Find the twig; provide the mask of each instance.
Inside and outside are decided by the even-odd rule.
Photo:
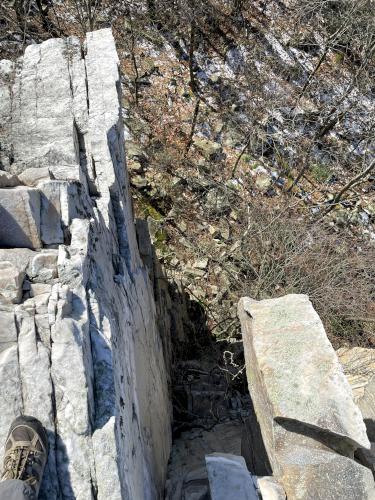
[[[195,132],[196,125],[201,99],[202,98],[198,97],[195,106],[194,111],[191,128],[188,141],[185,150],[185,154],[187,154],[192,144],[194,132]]]
[[[194,20],[192,20],[191,23],[190,39],[189,54],[189,68],[190,80],[189,85],[191,89],[195,94],[197,90],[197,86],[194,73],[193,65],[194,59],[195,37],[196,29],[196,25]]]
[[[139,73],[137,64],[135,56],[135,38],[132,19],[130,15],[129,16],[131,32],[131,51],[130,49],[132,63],[133,63],[135,74],[134,82],[135,94],[135,101],[137,107],[139,103],[139,102],[138,81],[139,83]]]
[[[367,168],[349,181],[333,199],[330,205],[327,210],[323,213],[321,217],[323,217],[332,211],[335,205],[339,203],[342,197],[345,193],[347,191],[351,188],[360,183],[363,182],[364,178],[375,168],[375,158]]]
[[[236,160],[231,173],[231,177],[233,177],[235,173],[239,163],[249,144],[251,140],[251,134],[249,134],[248,138],[244,146]]]

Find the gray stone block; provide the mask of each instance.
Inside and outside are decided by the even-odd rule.
[[[360,448],[369,449],[370,445],[361,413],[353,400],[352,392],[319,317],[306,295],[288,295],[284,297],[256,302],[246,297],[241,299],[239,305],[239,315],[241,322],[249,389],[265,446],[272,468],[273,474],[284,489],[288,498],[299,500],[321,498],[332,500],[340,499],[363,500],[375,499],[375,486],[371,471],[354,460],[354,452]]]
[[[44,244],[49,245],[64,243],[64,237],[62,228],[60,192],[65,187],[58,181],[51,181],[45,183],[40,187],[41,191],[41,238]]]
[[[0,299],[6,302],[15,303],[20,303],[22,296],[22,289],[25,273],[8,261],[0,261]]]
[[[215,453],[206,456],[206,463],[210,487],[211,497],[212,500],[259,500],[256,487],[256,479],[252,477],[246,467],[245,461],[243,457],[224,453]]]
[[[33,249],[41,247],[40,232],[40,193],[35,189],[23,187],[19,187],[14,189],[0,189],[0,247],[12,248],[16,247]]]

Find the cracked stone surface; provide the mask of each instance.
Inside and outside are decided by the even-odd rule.
[[[148,273],[139,255],[126,170],[118,62],[114,41],[110,29],[89,33],[83,46],[76,38],[48,40],[40,45],[30,45],[18,62],[0,61],[1,132],[0,185],[0,259],[15,276],[11,299],[19,305],[0,298],[0,443],[4,442],[11,420],[20,413],[29,413],[40,419],[47,429],[50,443],[50,454],[40,496],[44,499],[158,499],[163,489],[171,443],[168,360],[164,354],[169,344],[168,333],[159,327],[153,289]]]
[[[359,449],[369,449],[370,445],[360,410],[354,401],[351,389],[336,355],[327,337],[320,319],[306,295],[289,295],[280,298],[258,301],[242,297],[238,308],[244,343],[247,375],[249,388],[265,446],[275,478],[279,480],[288,498],[297,499],[323,498],[328,499],[375,499],[374,479],[370,470],[354,460],[354,452]]]

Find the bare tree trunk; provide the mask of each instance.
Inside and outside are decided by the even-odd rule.
[[[194,20],[192,20],[191,23],[190,36],[189,57],[189,68],[190,80],[189,85],[193,93],[196,93],[198,89],[197,86],[193,68],[194,60],[195,39],[196,33],[196,24]]]
[[[88,18],[90,31],[93,31],[94,27],[94,21],[93,17],[91,0],[87,0],[87,4]]]
[[[196,103],[194,111],[191,129],[185,151],[185,154],[187,154],[191,146],[193,140],[193,136],[195,131],[196,124],[199,111],[199,108],[201,100],[198,96]]]
[[[236,160],[231,173],[231,177],[233,177],[237,169],[239,163],[249,144],[250,144],[251,139],[251,135],[250,133],[246,142]]]
[[[329,48],[328,42],[318,62],[313,70],[308,77],[298,97],[298,101],[300,100],[311,81],[323,63],[327,55]]]
[[[139,103],[139,94],[138,90],[139,80],[139,72],[137,63],[135,55],[135,44],[136,46],[132,19],[131,16],[129,16],[131,32],[131,50],[130,50],[132,62],[134,67],[135,75],[134,81],[135,95],[135,100],[137,107]]]
[[[297,175],[297,176],[293,181],[289,188],[288,188],[286,192],[290,193],[295,185],[297,185],[297,184],[304,175],[306,171],[308,168],[309,164],[307,160],[307,157],[306,157],[304,158],[303,159],[304,163]]]

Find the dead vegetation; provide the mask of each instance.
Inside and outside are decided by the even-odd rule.
[[[131,138],[128,142],[129,165],[137,213],[149,219],[157,252],[172,279],[181,280],[186,291],[205,308],[210,332],[219,339],[239,339],[239,329],[235,311],[238,298],[244,294],[260,299],[291,293],[308,293],[335,344],[374,345],[374,325],[373,226],[375,218],[373,163],[374,139],[374,20],[371,0],[279,2],[256,2],[244,0],[197,2],[193,0],[101,1],[32,2],[3,2],[2,55],[18,55],[26,44],[53,36],[82,35],[88,30],[111,25],[116,38],[123,77],[125,120]]]

